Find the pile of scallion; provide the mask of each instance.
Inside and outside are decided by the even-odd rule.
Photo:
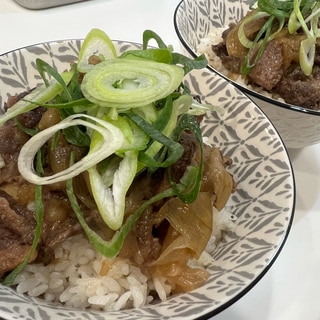
[[[298,31],[304,33],[306,38],[301,41],[299,56],[299,62],[302,70],[307,76],[311,74],[314,62],[316,41],[320,34],[318,22],[320,15],[320,2],[308,0],[253,0],[250,5],[250,9],[255,11],[252,15],[248,15],[241,23],[238,34],[239,40],[243,46],[249,49],[245,62],[242,67],[241,74],[248,74],[261,56],[265,47],[267,42],[277,37],[285,27],[291,35]],[[264,16],[267,20],[253,40],[247,38],[244,31],[244,25],[248,22],[263,18]],[[257,52],[254,59],[251,59],[252,55],[257,49]]]
[[[206,67],[208,61],[202,56],[196,59],[191,59],[173,51],[171,46],[167,46],[158,35],[149,30],[144,31],[142,49],[128,50],[118,56],[114,44],[104,32],[95,28],[89,32],[82,45],[77,61],[71,65],[70,70],[60,73],[42,60],[37,59],[36,63],[40,74],[44,82],[0,116],[0,125],[17,116],[39,106],[58,109],[62,121],[44,130],[28,131],[31,137],[22,148],[18,161],[18,167],[21,174],[27,181],[36,185],[36,193],[35,197],[37,222],[33,245],[29,254],[19,266],[6,278],[4,283],[10,284],[14,278],[23,268],[36,249],[40,239],[43,216],[42,196],[41,189],[43,185],[66,181],[68,197],[74,212],[93,246],[106,257],[113,257],[118,254],[126,237],[145,209],[153,203],[167,197],[176,196],[186,203],[194,201],[198,195],[202,173],[202,159],[199,165],[188,168],[180,182],[172,181],[168,189],[145,202],[135,213],[124,219],[126,194],[135,177],[144,169],[153,172],[159,168],[168,168],[170,178],[170,168],[182,155],[184,150],[178,139],[184,130],[192,131],[202,149],[202,140],[200,128],[195,116],[200,115],[215,108],[201,104],[192,98],[188,89],[182,82],[185,75],[193,69],[200,69]],[[62,132],[68,143],[87,148],[88,152],[81,160],[75,161],[71,156],[69,168],[50,176],[43,175],[43,147],[49,139],[54,139],[58,131]],[[85,221],[73,189],[72,179],[84,171],[88,172],[91,190],[98,209],[107,227],[115,231],[113,238],[109,240],[102,239]],[[88,62],[93,55],[97,56],[101,62],[94,65]],[[156,41],[158,47],[149,47],[151,39]],[[83,74],[83,80],[79,81],[79,74]]]

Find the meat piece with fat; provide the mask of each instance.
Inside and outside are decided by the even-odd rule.
[[[6,272],[15,268],[27,255],[31,247],[33,240],[33,236],[36,224],[34,213],[26,208],[19,205],[17,201],[5,192],[0,190],[0,235],[1,233],[0,242],[0,277]],[[37,255],[33,255],[30,260],[31,261],[35,259]]]
[[[260,58],[249,74],[248,77],[252,82],[259,85],[267,90],[272,90],[279,82],[282,77],[284,72],[283,65],[283,57],[282,46],[277,40],[272,40],[268,42]]]

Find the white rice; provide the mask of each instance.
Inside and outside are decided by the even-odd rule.
[[[138,308],[148,303],[153,299],[150,293],[149,279],[135,266],[131,264],[126,260],[117,258],[109,260],[102,256],[94,250],[88,241],[82,235],[78,235],[65,240],[55,251],[55,258],[54,262],[46,266],[42,264],[28,264],[15,280],[17,293],[23,293],[33,297],[42,297],[46,300],[52,302],[59,302],[71,307],[82,308],[86,308],[90,307],[99,309],[116,311],[125,308]]]
[[[34,297],[39,297],[49,302],[60,303],[67,306],[81,309],[88,308],[111,311],[116,311],[129,308],[138,308],[149,303],[154,299],[152,293],[156,292],[160,300],[165,300],[172,292],[172,288],[165,278],[155,278],[151,279],[144,275],[138,267],[132,264],[127,260],[118,258],[107,259],[95,251],[88,241],[81,234],[65,240],[55,251],[55,260],[48,265],[38,264],[29,264],[16,278],[14,284],[18,293],[22,293]],[[229,230],[234,227],[233,218],[227,211],[218,212],[214,210],[213,221],[214,229],[206,250],[197,261],[190,261],[190,266],[205,267],[215,262],[210,255],[216,246],[216,241],[221,238],[223,230]]]

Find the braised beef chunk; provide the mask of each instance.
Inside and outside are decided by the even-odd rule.
[[[36,224],[35,212],[27,209],[29,205],[33,206],[35,198],[35,187],[21,177],[17,167],[17,161],[22,146],[30,137],[22,131],[14,120],[10,120],[4,125],[0,127],[0,236],[0,278],[7,272],[15,268],[27,255],[31,247]],[[73,213],[63,187],[59,191],[55,185],[55,188],[49,187],[43,187],[44,222],[43,222],[41,238],[38,248],[29,261],[35,261],[49,262],[52,258],[53,251],[56,245],[60,243],[67,238],[77,233],[81,232],[80,224]],[[16,118],[22,127],[32,129],[36,128],[46,109],[38,107]],[[26,92],[22,94],[10,98],[4,108],[10,108],[16,101],[25,96]]]
[[[222,59],[227,56],[228,56],[228,54],[225,43],[221,42],[220,43],[212,45],[211,48],[216,54],[218,56]]]
[[[172,167],[172,177],[174,181],[178,182],[184,173],[188,165],[189,166],[190,165],[192,157],[195,151],[197,146],[197,142],[195,136],[191,134],[185,132],[181,134],[180,141],[181,144],[184,148],[184,152],[182,156]]]
[[[314,109],[320,109],[320,69],[319,65],[315,65],[313,69],[313,74],[308,77],[304,74],[298,64],[292,64],[290,68],[286,70],[285,75],[279,82],[275,88],[275,92],[279,93],[280,96],[288,103],[295,104],[304,107],[308,108],[311,104]]]
[[[30,250],[36,225],[35,213],[27,209],[25,205],[21,205],[20,199],[16,199],[4,191],[0,189],[0,278],[6,272],[16,267],[24,258]],[[37,262],[42,262],[47,263],[52,260],[54,248],[65,239],[73,235],[81,232],[81,227],[71,209],[66,196],[61,193],[59,194],[44,188],[43,197],[45,213],[40,243],[31,261],[37,259]]]
[[[18,101],[24,98],[27,94],[31,92],[33,90],[27,90],[25,91],[20,93],[13,96],[9,96],[8,101],[4,103],[4,109],[5,111],[12,106]]]
[[[36,128],[37,125],[41,119],[43,115],[46,111],[47,109],[42,107],[38,107],[26,113],[24,113],[18,116],[17,119],[21,126],[25,128],[32,129]]]
[[[283,58],[282,47],[278,41],[273,40],[268,42],[260,58],[248,76],[251,81],[259,85],[267,90],[273,89],[279,82],[283,75]]]
[[[242,62],[240,58],[232,56],[229,56],[225,45],[222,41],[221,43],[220,43],[216,45],[212,45],[212,49],[215,54],[220,57],[221,60],[226,69],[227,69],[232,73],[238,73],[241,68],[241,66]]]
[[[7,121],[7,123],[0,127],[0,163],[2,163],[2,166],[0,166],[0,184],[6,181],[11,181],[16,178],[20,175],[18,171],[17,164],[17,160],[20,150],[23,145],[29,138],[27,134],[20,130],[13,120]],[[25,114],[18,117],[18,120],[22,127],[33,129],[35,128],[45,110],[44,108],[37,108]]]
[[[6,272],[16,267],[25,257],[29,251],[32,244],[34,231],[36,224],[34,213],[22,206],[12,197],[3,191],[0,190],[0,235],[1,233],[0,242],[0,277]],[[36,257],[34,256],[32,260]]]
[[[6,124],[0,128],[0,163],[2,164],[0,167],[0,184],[6,181],[9,181],[18,177],[19,175],[17,164],[17,159],[21,148],[23,144],[27,141],[28,137],[25,133],[21,132],[17,127],[11,124]]]
[[[49,263],[54,256],[54,250],[58,244],[59,244],[69,237],[80,233],[82,229],[76,217],[73,212],[67,197],[65,193],[50,190],[50,188],[43,187],[43,194],[42,198],[45,212],[41,240],[38,248],[39,254],[37,261],[40,262]]]
[[[239,58],[235,57],[227,56],[223,56],[221,59],[224,66],[232,73],[238,73],[238,70],[240,70],[242,63],[242,62]]]

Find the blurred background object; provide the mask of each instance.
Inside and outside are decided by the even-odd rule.
[[[88,0],[15,0],[15,2],[24,7],[30,9],[43,9],[53,7],[70,4],[78,2],[86,1]]]

